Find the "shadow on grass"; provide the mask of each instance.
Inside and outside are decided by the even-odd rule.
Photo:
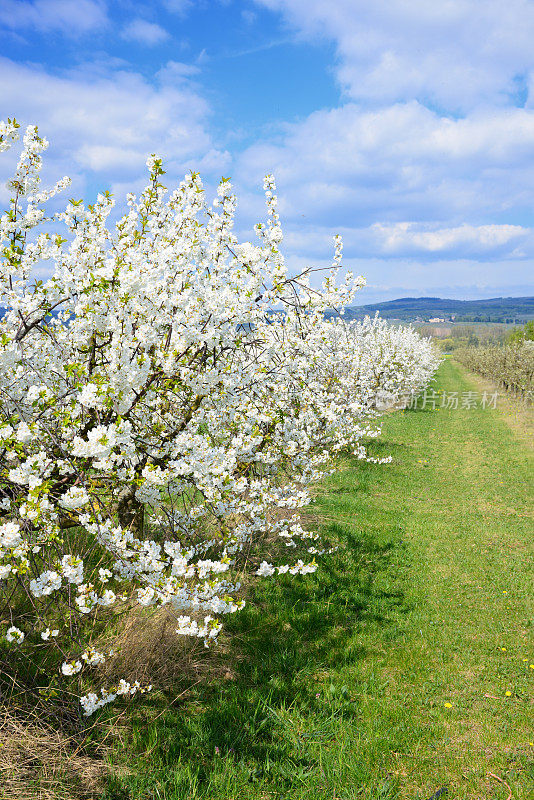
[[[302,780],[316,768],[300,744],[306,741],[319,741],[334,719],[350,719],[359,716],[357,696],[361,687],[334,684],[328,670],[339,670],[367,656],[358,634],[364,625],[389,626],[391,618],[405,607],[405,598],[399,590],[396,575],[406,562],[401,527],[396,519],[388,532],[370,536],[338,522],[322,529],[342,544],[336,554],[322,558],[318,572],[311,576],[262,583],[251,591],[246,609],[228,620],[225,660],[228,665],[227,678],[193,689],[186,704],[161,711],[156,701],[145,706],[134,721],[131,747],[141,758],[128,777],[114,778],[106,797],[114,800],[180,796],[209,797],[210,780],[224,758],[232,760],[236,770],[250,782],[274,782],[279,788]],[[162,795],[151,794],[149,788],[157,777]],[[156,711],[162,712],[156,722],[150,721]],[[293,725],[298,717],[299,733]]]
[[[437,412],[440,408],[440,398],[436,402],[436,407],[434,408],[432,407],[432,403],[429,402],[428,405],[415,407],[407,407],[403,410],[405,414],[426,414],[433,413]]]

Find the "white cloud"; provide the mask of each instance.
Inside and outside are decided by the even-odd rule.
[[[448,0],[444,3],[424,0],[328,0],[255,0],[259,4],[281,12],[303,37],[326,38],[335,41],[338,57],[337,76],[350,97],[372,103],[388,103],[415,98],[432,102],[451,110],[465,110],[482,103],[503,103],[517,88],[516,79],[534,70],[534,4],[528,0]]]
[[[425,224],[406,222],[391,224],[378,223],[365,227],[346,227],[310,226],[295,222],[285,226],[284,248],[295,257],[311,264],[316,258],[327,263],[333,255],[333,232],[338,233],[342,236],[348,261],[375,258],[391,265],[407,257],[418,258],[423,262],[430,263],[444,259],[458,260],[462,258],[486,263],[491,260],[534,258],[534,229],[516,225],[477,225],[465,224],[450,228],[437,223]]]
[[[45,163],[51,179],[68,173],[76,178],[77,190],[84,191],[84,183],[104,189],[111,183],[136,181],[145,174],[145,161],[148,154],[156,152],[164,157],[170,181],[178,181],[190,166],[209,157],[210,163],[216,169],[218,158],[225,169],[228,163],[228,154],[217,149],[208,130],[210,108],[197,90],[184,78],[177,82],[162,80],[152,84],[139,74],[119,68],[105,72],[101,66],[94,70],[81,68],[61,76],[53,75],[40,68],[18,64],[1,58],[0,107],[24,124],[37,123],[41,131],[52,143]]]
[[[393,225],[373,224],[372,229],[385,252],[395,254],[411,252],[428,253],[453,253],[474,251],[476,253],[498,252],[502,255],[503,248],[508,245],[517,245],[519,239],[523,239],[533,232],[519,225],[498,225],[494,224],[477,226],[466,224],[452,228],[427,229],[409,221]]]
[[[195,0],[163,0],[163,4],[167,9],[168,11],[182,15],[184,15],[195,6]]]
[[[108,22],[106,6],[102,0],[32,0],[2,0],[0,7],[0,24],[10,29],[19,31],[32,30],[45,33],[57,31],[69,36],[77,36],[106,26]]]
[[[248,26],[254,24],[257,18],[257,14],[253,11],[249,9],[243,9],[241,12],[241,16],[244,21]]]
[[[255,0],[256,4],[281,13],[296,41],[334,44],[336,51],[335,74],[343,92],[343,106],[330,110],[323,109],[248,148],[237,161],[236,177],[249,193],[245,205],[257,213],[260,205],[253,189],[264,172],[273,171],[278,181],[281,216],[286,219],[287,243],[291,259],[313,262],[315,255],[327,262],[332,232],[344,234],[347,260],[377,286],[422,287],[445,283],[483,287],[486,280],[496,287],[505,279],[528,283],[534,249],[534,4],[529,0],[448,0],[441,2],[418,0]]]
[[[497,222],[496,216],[518,210],[525,213],[534,207],[534,111],[523,109],[498,109],[475,112],[467,119],[453,119],[439,115],[414,101],[376,110],[363,110],[356,104],[315,112],[302,122],[286,126],[278,140],[260,141],[248,148],[238,160],[235,174],[242,184],[251,188],[257,185],[265,172],[273,171],[279,185],[282,211],[291,220],[356,227],[367,226],[377,221],[396,222],[408,219],[422,221],[445,220],[451,227],[465,222]]]
[[[372,284],[411,287],[411,293],[432,285],[484,285],[486,271],[492,286],[529,282],[534,246],[534,110],[511,108],[479,109],[461,120],[442,115],[414,101],[377,109],[365,109],[353,102],[333,110],[316,111],[303,121],[285,126],[277,136],[251,145],[237,160],[234,175],[240,191],[242,227],[263,216],[262,198],[256,190],[264,173],[273,171],[278,184],[280,213],[287,235],[284,245],[294,267],[317,263],[323,267],[331,260],[332,234],[341,233],[345,243],[346,263],[356,272],[365,274]],[[526,225],[509,224],[517,219],[528,220]]]
[[[121,34],[122,38],[129,41],[134,41],[140,44],[148,46],[154,46],[167,40],[171,37],[168,32],[158,24],[149,22],[142,19],[134,19],[124,28]]]
[[[164,84],[175,85],[183,81],[187,81],[200,73],[200,68],[195,65],[169,60],[166,65],[157,72],[155,77],[160,83]]]

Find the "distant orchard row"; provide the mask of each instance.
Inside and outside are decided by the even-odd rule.
[[[534,341],[520,341],[505,346],[471,347],[458,350],[453,355],[469,369],[489,379],[504,389],[521,397],[531,403],[534,399]]]

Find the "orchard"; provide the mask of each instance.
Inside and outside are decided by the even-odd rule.
[[[393,328],[377,318],[352,325],[343,320],[343,311],[365,281],[348,273],[340,280],[342,241],[336,236],[332,265],[319,286],[312,267],[294,275],[285,265],[274,178],[265,177],[266,221],[255,226],[256,243],[238,241],[233,228],[236,203],[229,180],[221,181],[214,202],[209,202],[198,174],[189,173],[175,190],[166,189],[161,159],[149,157],[147,186],[139,196],[127,195],[127,211],[119,218],[112,195],[104,191],[93,204],[71,199],[61,213],[47,213],[47,202],[70,184],[65,177],[52,189],[41,189],[39,174],[47,142],[32,125],[24,133],[20,157],[10,186],[12,198],[0,221],[2,257],[0,280],[0,591],[2,621],[1,668],[14,674],[21,663],[37,685],[78,698],[85,716],[118,698],[146,691],[151,686],[125,680],[103,685],[101,667],[111,655],[104,632],[133,606],[169,607],[175,616],[177,634],[215,644],[225,616],[239,611],[247,600],[243,585],[288,574],[303,581],[332,547],[302,523],[300,510],[310,502],[310,485],[335,468],[337,454],[344,450],[366,460],[365,439],[379,435],[379,412],[428,385],[439,361],[429,342],[409,328]],[[20,130],[15,119],[0,124],[0,150],[17,144]],[[34,273],[45,264],[50,277],[39,281]],[[270,558],[274,538],[283,557]],[[324,317],[329,308],[340,312],[334,320]]]

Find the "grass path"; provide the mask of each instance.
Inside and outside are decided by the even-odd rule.
[[[144,709],[133,731],[131,745],[140,756],[135,770],[112,781],[107,797],[137,800],[208,798],[212,800],[425,800],[446,785],[449,800],[501,799],[534,797],[534,606],[532,491],[533,453],[512,432],[500,410],[409,410],[387,416],[381,441],[372,445],[375,454],[393,454],[393,464],[380,466],[347,460],[342,470],[326,482],[314,507],[321,525],[341,541],[343,547],[306,581],[259,587],[253,605],[232,620],[228,679],[198,688],[185,705],[160,715],[155,724],[147,724],[151,709]],[[440,368],[436,389],[461,392],[477,388],[461,367],[448,360]]]

